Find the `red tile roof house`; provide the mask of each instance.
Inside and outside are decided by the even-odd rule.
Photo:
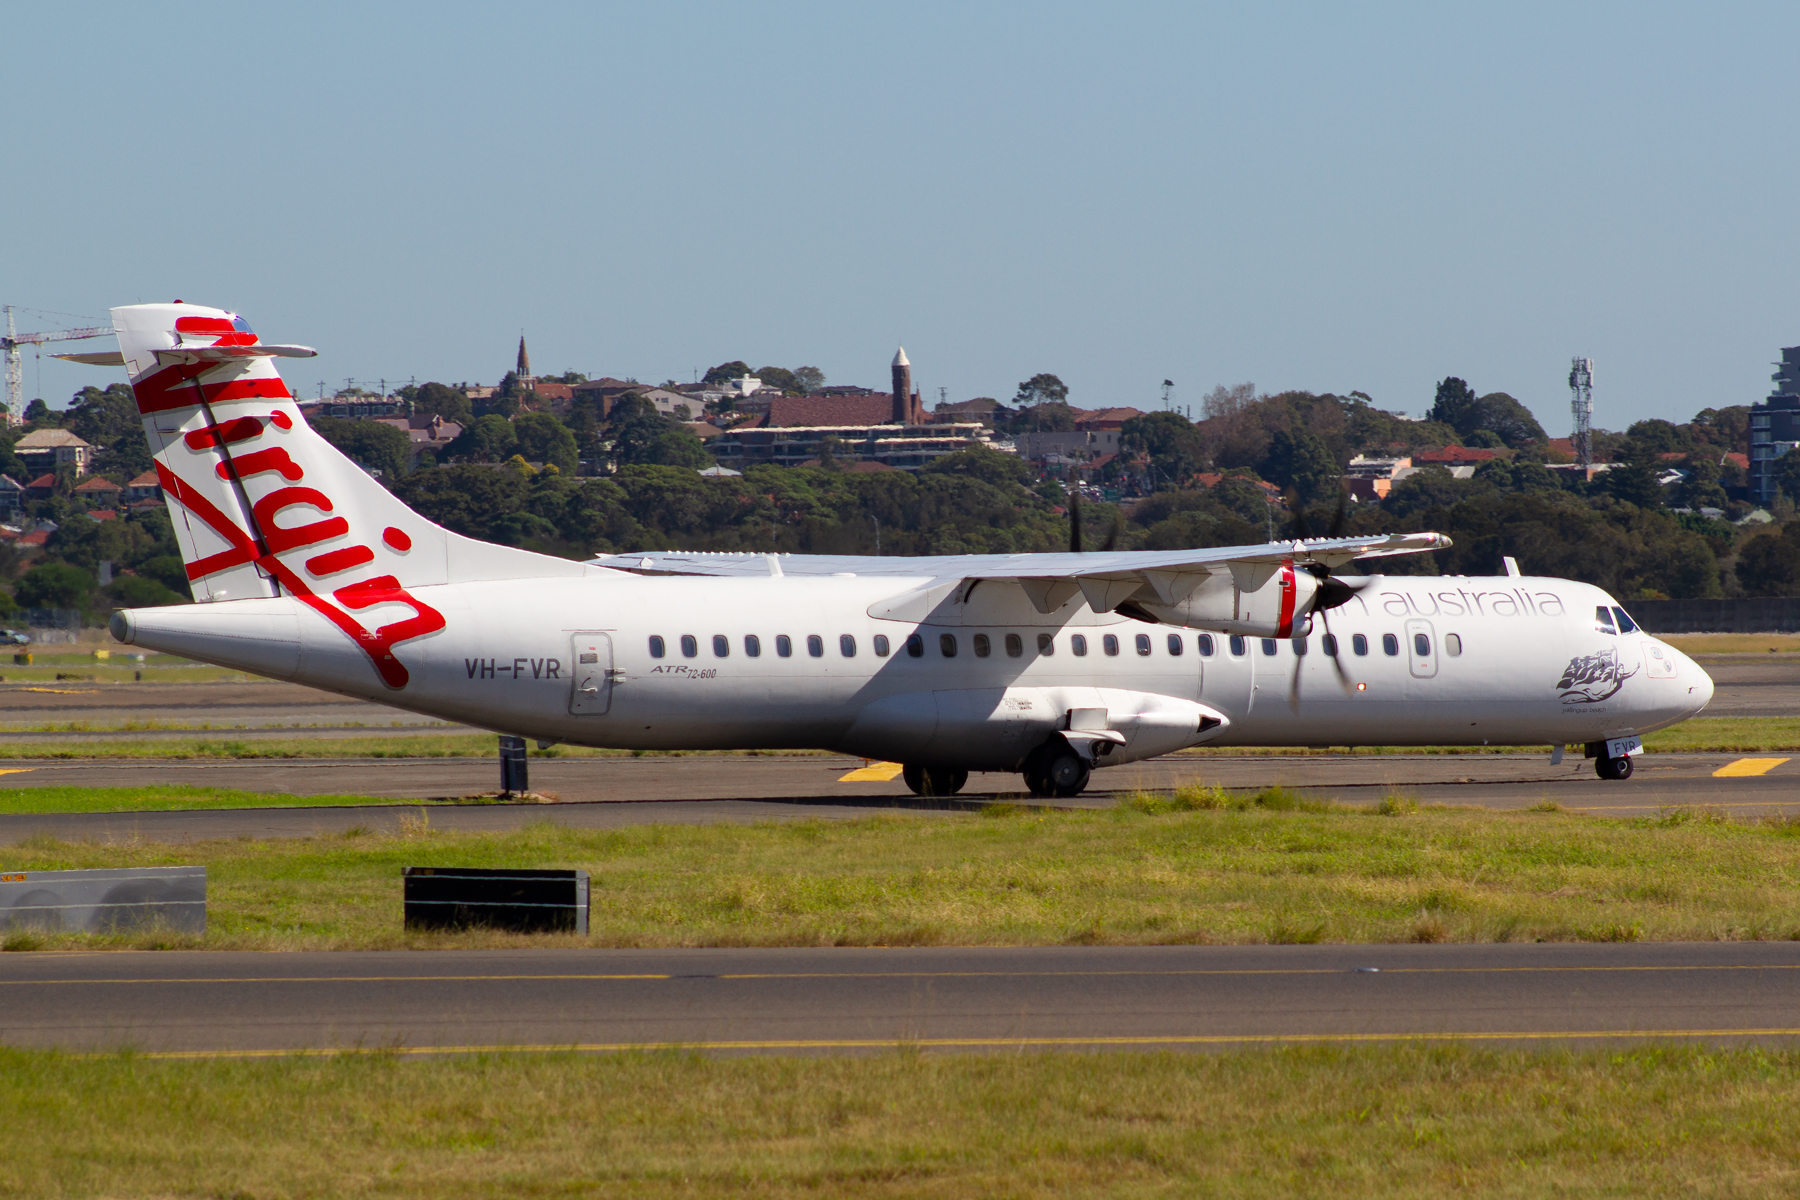
[[[130,502],[138,502],[146,500],[160,501],[163,495],[159,477],[153,468],[128,481],[125,488],[125,497]]]
[[[106,504],[116,504],[124,491],[123,486],[99,476],[94,476],[77,485],[73,490],[74,496],[79,499]]]
[[[1476,464],[1492,460],[1499,456],[1495,450],[1452,445],[1436,451],[1417,452],[1411,456],[1414,466],[1437,465],[1458,466]]]

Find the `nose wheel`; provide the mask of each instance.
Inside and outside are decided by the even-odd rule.
[[[1089,763],[1065,743],[1043,748],[1026,763],[1023,774],[1028,789],[1036,797],[1070,798],[1081,794],[1090,778]]]
[[[1598,777],[1604,780],[1627,780],[1633,773],[1633,759],[1627,755],[1614,758],[1608,758],[1602,755],[1595,758],[1595,770]]]

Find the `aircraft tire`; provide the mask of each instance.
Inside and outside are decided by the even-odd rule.
[[[1632,758],[1627,755],[1613,760],[1612,773],[1612,778],[1616,780],[1624,780],[1630,778],[1633,772],[1634,766]]]
[[[1060,798],[1071,798],[1078,795],[1085,789],[1090,777],[1090,770],[1086,762],[1072,750],[1066,749],[1060,753],[1051,756],[1044,765],[1043,772],[1044,782],[1046,786],[1044,794]]]
[[[948,796],[956,794],[967,783],[968,771],[953,768],[929,767],[918,764],[904,764],[902,772],[903,780],[914,794],[922,796]]]
[[[1604,780],[1623,780],[1629,778],[1633,771],[1633,763],[1629,755],[1616,758],[1609,758],[1603,755],[1595,757],[1595,771],[1597,776]]]

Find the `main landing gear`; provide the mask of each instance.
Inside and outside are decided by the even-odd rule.
[[[1626,780],[1633,774],[1633,759],[1627,755],[1612,757],[1607,755],[1607,747],[1605,742],[1589,743],[1585,748],[1589,757],[1593,757],[1596,775],[1602,780]]]
[[[937,767],[928,767],[917,764],[904,764],[902,771],[902,779],[913,793],[922,796],[950,796],[956,794],[967,782],[968,774],[967,770]]]
[[[1022,771],[1027,786],[1034,796],[1048,798],[1068,798],[1080,795],[1091,776],[1088,762],[1064,741],[1058,738],[1036,750],[1027,758]]]

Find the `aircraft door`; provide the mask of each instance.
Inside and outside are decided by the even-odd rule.
[[[611,639],[604,633],[582,632],[573,635],[571,649],[572,673],[572,688],[570,700],[570,713],[576,715],[600,715],[608,712],[613,678]]]
[[[1410,619],[1405,622],[1406,644],[1411,674],[1416,678],[1433,678],[1436,673],[1436,665],[1439,648],[1431,622],[1421,619]]]

